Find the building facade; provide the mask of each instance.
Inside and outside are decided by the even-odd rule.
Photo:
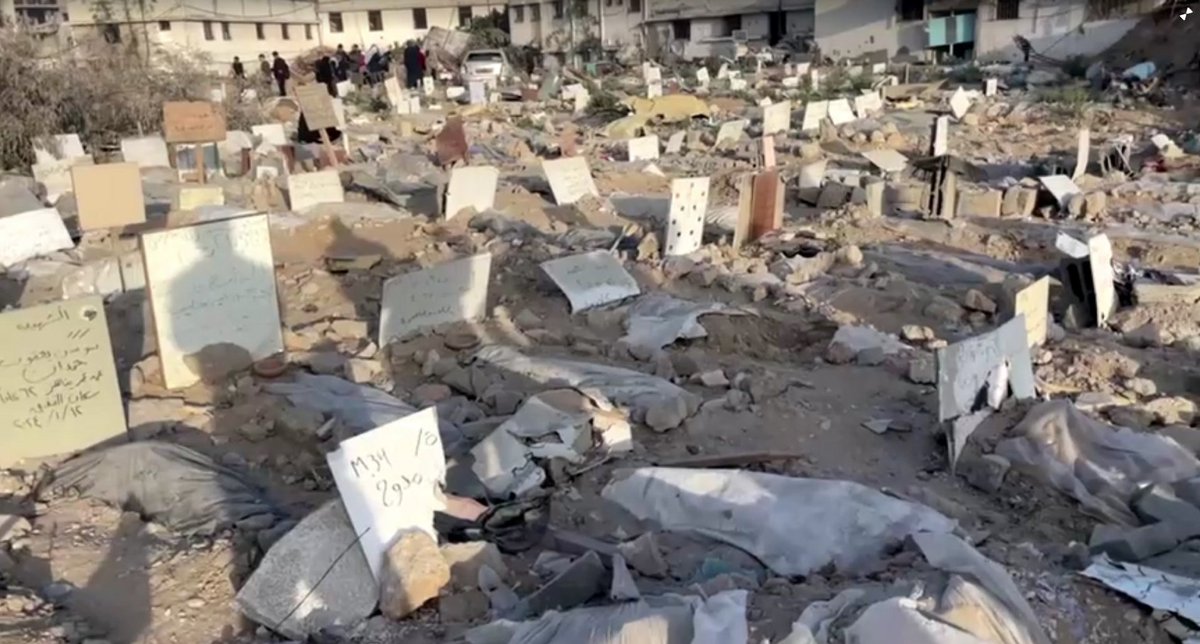
[[[374,45],[385,48],[413,39],[421,40],[432,27],[454,29],[469,23],[471,19],[485,17],[494,12],[504,13],[507,7],[506,3],[477,0],[322,0],[318,9],[321,26],[321,39],[325,45],[336,47],[339,43],[348,49],[355,44],[368,48]]]
[[[508,9],[508,20],[512,42],[516,46],[534,46],[550,52],[563,52],[572,49],[572,42],[577,45],[592,41],[608,49],[615,49],[629,44],[640,45],[644,42],[643,24],[648,0],[572,0],[530,1],[513,0]]]

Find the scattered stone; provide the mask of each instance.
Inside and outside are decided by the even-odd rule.
[[[970,310],[983,312],[989,314],[994,314],[997,310],[997,304],[981,292],[975,289],[969,289],[966,294],[963,303],[966,308]]]
[[[6,544],[25,537],[32,531],[32,526],[28,520],[20,516],[8,514],[0,514],[0,544]]]
[[[646,413],[645,422],[652,430],[661,433],[680,426],[688,416],[688,408],[685,400],[680,395],[663,400],[649,408]]]
[[[724,372],[719,369],[715,369],[698,374],[693,377],[693,380],[697,381],[707,387],[728,387],[730,383]]]
[[[606,591],[610,576],[599,557],[593,550],[574,561],[569,568],[529,596],[521,600],[505,617],[514,620],[522,620],[535,615],[539,615],[549,610],[566,610],[577,606]]]
[[[412,395],[414,403],[422,407],[433,405],[448,399],[454,394],[450,387],[444,384],[436,383],[427,383],[418,386],[413,390]]]
[[[1138,528],[1125,530],[1118,535],[1091,545],[1094,554],[1105,553],[1117,561],[1138,562],[1173,549],[1180,543],[1174,529],[1166,523],[1156,523]]]
[[[383,368],[381,364],[374,360],[356,358],[352,358],[347,361],[345,365],[345,377],[352,382],[360,384],[364,384],[371,383],[383,373]]]
[[[323,351],[309,354],[307,358],[308,365],[313,372],[319,375],[342,375],[345,369],[346,357],[336,352]]]
[[[480,569],[486,565],[494,571],[503,579],[509,577],[509,570],[498,548],[493,543],[478,541],[443,545],[439,551],[449,567],[452,585],[455,590],[464,590],[478,587]]]
[[[443,623],[467,623],[476,621],[486,617],[489,609],[489,601],[488,596],[478,589],[464,591],[449,595],[443,596],[439,599],[439,614]]]
[[[543,328],[543,322],[540,316],[537,315],[528,309],[522,309],[513,320],[518,327],[522,330],[535,329]]]
[[[398,620],[406,617],[430,600],[436,598],[450,583],[450,567],[441,555],[433,538],[423,530],[411,529],[401,533],[385,553],[384,562],[380,575],[380,610],[387,617]]]
[[[974,458],[967,457],[959,460],[957,464],[958,471],[962,474],[969,484],[985,492],[994,493],[998,491],[1002,485],[1005,477],[1011,468],[1011,461],[1001,456],[993,454],[987,454]]]
[[[901,329],[901,336],[904,340],[912,342],[923,342],[935,339],[936,335],[933,329],[925,326],[913,325],[904,325]]]
[[[908,379],[915,384],[924,384],[928,385],[936,383],[936,370],[934,361],[931,357],[925,356],[915,358],[909,362]]]
[[[356,339],[368,337],[368,326],[366,321],[345,319],[340,319],[330,322],[330,328],[340,339]]]
[[[325,422],[324,415],[320,412],[310,409],[286,404],[275,414],[274,427],[294,440],[301,441],[311,440],[317,436],[318,431]]]
[[[1152,380],[1145,378],[1134,378],[1129,380],[1124,384],[1128,390],[1142,397],[1150,397],[1157,394],[1157,386]]]
[[[1140,406],[1143,410],[1153,415],[1155,423],[1163,425],[1170,425],[1177,424],[1190,425],[1196,414],[1196,404],[1187,399],[1180,397],[1161,397]]]
[[[642,575],[655,578],[665,578],[669,571],[669,567],[661,552],[653,532],[647,532],[633,540],[619,544],[617,548],[629,564]]]

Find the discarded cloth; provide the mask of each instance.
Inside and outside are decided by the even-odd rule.
[[[470,644],[552,644],[563,642],[574,644],[747,644],[748,628],[745,616],[747,593],[742,590],[721,592],[706,599],[671,595],[646,598],[638,602],[591,608],[582,608],[564,612],[550,611],[536,621],[517,623],[502,620],[473,630],[465,637]]]
[[[725,305],[714,302],[692,302],[676,298],[662,292],[654,292],[640,297],[630,306],[625,324],[627,332],[620,341],[632,346],[656,350],[667,346],[679,339],[694,339],[706,337],[708,331],[698,322],[701,315],[725,311]]]
[[[700,402],[697,396],[661,378],[622,368],[572,360],[526,356],[513,348],[505,346],[486,346],[473,356],[476,361],[547,386],[570,386],[580,390],[595,389],[615,404],[629,406],[634,412],[635,420],[641,421],[648,410],[658,405],[680,403],[689,417],[697,410]]]
[[[699,534],[727,543],[751,553],[781,576],[804,576],[833,562],[841,570],[850,571],[876,561],[888,545],[919,532],[949,533],[955,529],[956,522],[925,506],[890,497],[855,482],[796,478],[736,470],[711,470],[676,468],[640,468],[608,484],[601,496],[620,505],[638,518],[655,522],[665,530]]]
[[[1129,507],[1129,499],[1138,488],[1152,483],[1168,483],[1195,476],[1200,472],[1200,460],[1172,439],[1151,433],[1137,433],[1127,428],[1118,429],[1089,417],[1068,401],[1059,400],[1042,403],[1030,410],[1024,419],[1011,431],[1012,437],[998,443],[996,453],[1010,460],[1014,465],[1028,470],[1080,502],[1085,509],[1108,521],[1135,527],[1141,524]]]
[[[239,472],[215,462],[207,456],[181,445],[152,441],[145,441],[116,446],[99,452],[86,453],[65,462],[55,471],[51,489],[59,491],[73,489],[88,498],[96,499],[128,511],[138,512],[144,519],[158,523],[183,535],[211,535],[251,516],[271,514],[279,517],[278,509],[265,498],[264,492]]]

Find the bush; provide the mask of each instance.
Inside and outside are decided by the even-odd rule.
[[[32,144],[35,139],[58,133],[76,133],[90,149],[117,144],[121,137],[161,130],[162,102],[172,100],[207,99],[212,80],[205,57],[193,54],[186,56],[165,51],[155,52],[149,61],[144,52],[96,41],[85,41],[66,53],[48,53],[31,36],[0,28],[0,168],[23,168],[33,163]],[[244,120],[243,114],[231,114],[231,127]]]

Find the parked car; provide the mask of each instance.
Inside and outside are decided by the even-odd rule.
[[[512,70],[503,51],[499,49],[482,49],[469,51],[463,59],[461,74],[464,84],[473,81],[483,81],[498,84],[507,81],[512,74]]]

